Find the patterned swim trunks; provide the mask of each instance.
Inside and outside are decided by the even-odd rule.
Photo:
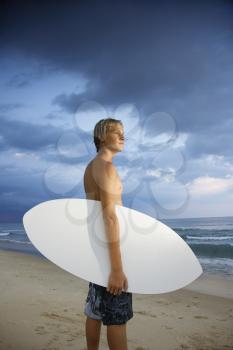
[[[132,302],[132,292],[123,292],[119,295],[115,295],[106,290],[107,288],[91,282],[89,282],[89,288],[84,311],[85,315],[93,319],[102,320],[103,325],[116,325],[123,324],[133,317]]]

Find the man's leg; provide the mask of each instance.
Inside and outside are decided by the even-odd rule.
[[[107,337],[108,343],[110,350],[127,350],[127,345],[126,326],[126,322],[125,324],[117,325],[107,325]]]
[[[99,346],[100,335],[101,327],[101,320],[95,320],[88,317],[86,319],[86,334],[87,350],[98,350]]]

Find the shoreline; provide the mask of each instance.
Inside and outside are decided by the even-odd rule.
[[[214,274],[203,272],[204,273],[194,281],[181,289],[185,289],[194,291],[205,294],[209,294],[215,296],[225,297],[226,298],[233,299],[233,279],[225,274],[219,273]],[[41,260],[46,261],[55,265],[57,265],[50,261],[44,256],[40,252],[24,251],[20,251],[16,249],[8,248],[10,249],[4,249],[0,246],[0,252],[12,252],[24,255],[28,255],[36,257]],[[221,288],[221,283],[225,283],[228,287],[227,290]],[[205,285],[208,280],[208,286]]]

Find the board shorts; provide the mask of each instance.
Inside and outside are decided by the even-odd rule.
[[[84,311],[84,314],[90,318],[97,320],[102,320],[103,325],[118,325],[123,324],[133,317],[132,300],[132,292],[124,292],[122,291],[120,295],[115,295],[106,290],[107,288],[91,282],[89,282],[89,288]]]

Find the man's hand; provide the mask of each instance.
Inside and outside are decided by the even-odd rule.
[[[113,294],[115,295],[119,294],[119,296],[124,288],[124,291],[127,291],[128,287],[128,283],[127,278],[123,271],[115,272],[116,271],[111,271],[109,278],[107,290],[108,291]]]

